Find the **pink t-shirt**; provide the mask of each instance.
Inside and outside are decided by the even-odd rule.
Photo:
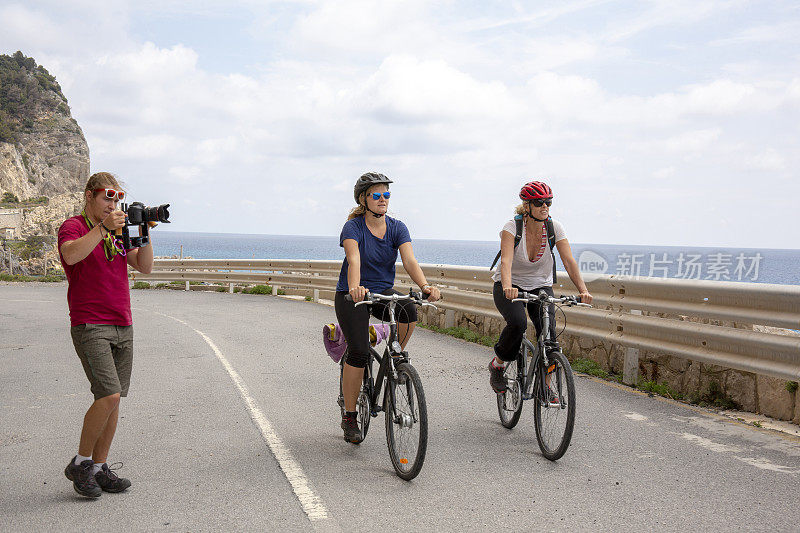
[[[105,324],[123,326],[132,325],[132,321],[126,257],[116,254],[112,261],[107,261],[102,240],[87,257],[73,265],[68,265],[60,252],[62,243],[75,240],[87,234],[90,230],[82,216],[79,215],[68,219],[61,226],[58,233],[58,244],[60,259],[68,281],[67,298],[72,326],[83,324]]]

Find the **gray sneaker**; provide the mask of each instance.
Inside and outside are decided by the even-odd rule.
[[[116,474],[115,469],[111,469],[107,464],[103,464],[102,469],[95,474],[95,480],[102,490],[111,493],[116,493],[124,491],[131,486],[130,480],[125,478],[121,478]],[[120,465],[119,468],[122,468],[122,463],[114,463]]]
[[[92,474],[94,464],[92,460],[83,460],[80,465],[74,465],[75,456],[65,468],[65,475],[73,484],[74,490],[80,495],[92,498],[96,498],[102,495],[102,491],[95,478]]]

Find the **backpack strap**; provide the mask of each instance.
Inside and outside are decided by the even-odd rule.
[[[550,246],[551,255],[553,260],[553,284],[557,283],[556,264],[554,253],[556,237],[555,236],[554,226],[552,218],[548,217],[545,222],[548,242]]]
[[[514,219],[516,227],[516,231],[514,239],[514,248],[515,250],[521,240],[522,236],[523,228],[523,215],[515,215]],[[493,270],[501,256],[501,251],[498,252],[489,270]]]

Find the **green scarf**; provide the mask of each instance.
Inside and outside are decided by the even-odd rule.
[[[120,253],[119,249],[115,246],[115,237],[113,233],[107,232],[103,239],[105,255],[108,261],[112,261],[116,255]],[[81,214],[90,230],[94,227],[94,225],[86,214],[84,209]]]

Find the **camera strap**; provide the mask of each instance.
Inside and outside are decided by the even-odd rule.
[[[114,234],[108,231],[103,239],[105,256],[108,261],[112,261],[116,255],[120,253],[120,249],[116,245],[116,240]],[[94,225],[86,214],[84,209],[81,213],[90,231],[94,226]]]

